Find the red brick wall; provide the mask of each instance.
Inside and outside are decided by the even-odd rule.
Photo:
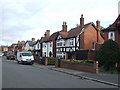
[[[104,42],[104,40],[101,36],[99,31],[97,36],[97,31],[91,24],[87,29],[86,27],[86,31],[85,29],[84,33],[81,34],[81,40],[80,44],[81,42],[80,46],[81,44],[81,49],[92,49],[92,44],[93,40],[95,44],[97,42],[97,38],[98,36],[98,42],[102,42],[100,43]]]
[[[72,62],[70,63],[64,63],[66,62],[61,60],[61,62],[60,67],[73,69],[78,70],[86,71],[91,72],[98,73],[98,64],[97,63],[91,64],[76,64]]]
[[[120,34],[118,30],[115,30],[115,40],[118,44],[120,48]],[[105,33],[104,31],[104,37],[105,41],[108,40],[108,33],[110,33],[106,31]]]
[[[88,52],[88,60],[96,60],[96,52],[94,51],[92,52]]]

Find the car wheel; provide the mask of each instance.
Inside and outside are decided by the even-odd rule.
[[[31,62],[30,65],[33,65],[35,63]]]
[[[18,64],[21,62],[17,61]]]

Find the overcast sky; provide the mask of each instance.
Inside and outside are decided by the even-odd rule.
[[[59,31],[62,29],[62,25],[63,21],[66,21],[68,26],[68,30],[75,27],[76,25],[80,23],[80,18],[82,13],[85,19],[85,23],[87,23],[91,22],[96,23],[96,20],[100,20],[101,22],[101,26],[102,26],[106,28],[107,27],[114,22],[118,15],[118,4],[119,0],[0,0],[0,45],[10,45],[13,43],[17,43],[19,39],[20,41],[25,40],[31,40],[31,38],[36,38],[36,40],[41,38],[44,34],[46,30],[50,30],[51,32],[50,31],[51,35],[53,32]]]

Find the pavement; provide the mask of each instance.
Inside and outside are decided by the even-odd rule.
[[[101,72],[97,74],[95,73],[86,72],[82,71],[75,70],[66,68],[62,68],[56,67],[53,65],[45,65],[47,66],[36,63],[33,63],[35,64],[32,66],[34,66],[38,65],[40,69],[41,68],[44,68],[56,71],[71,75],[78,77],[82,78],[80,79],[85,79],[94,81],[106,84],[119,87],[120,89],[120,74],[113,74],[101,73]]]
[[[111,85],[115,86],[120,87],[120,75],[116,74],[113,74],[99,73],[98,74],[94,73],[86,72],[75,70],[64,68],[60,68],[53,66],[55,67],[50,67],[50,69],[56,71],[64,73],[75,76],[85,79],[94,81],[102,83]]]

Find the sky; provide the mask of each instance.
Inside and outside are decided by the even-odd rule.
[[[96,21],[99,20],[101,21],[101,26],[103,26],[105,28],[112,24],[118,16],[118,4],[119,0],[0,0],[0,45],[11,45],[12,43],[16,43],[23,40],[25,41],[27,40],[31,40],[31,38],[39,39],[43,36],[46,30],[50,30],[50,34],[54,33],[54,32],[62,30],[62,27],[63,21],[66,21],[68,26],[68,31],[72,28],[76,27],[77,24],[80,24],[80,18],[82,13],[85,20],[85,24],[91,22],[95,23],[96,25]]]

